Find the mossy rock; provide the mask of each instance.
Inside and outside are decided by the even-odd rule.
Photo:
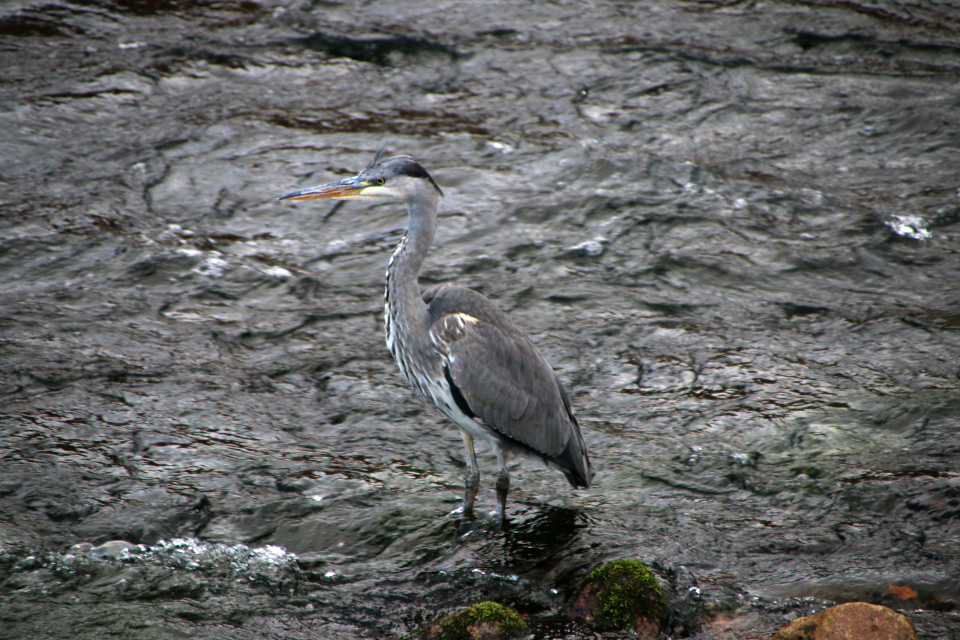
[[[481,602],[444,617],[418,631],[413,637],[423,640],[510,640],[522,637],[529,629],[526,623],[511,609],[493,602]]]
[[[634,629],[642,637],[654,637],[666,621],[667,611],[661,588],[651,570],[641,563],[629,558],[610,562],[592,571],[578,584],[572,597],[563,609],[563,613],[572,619],[589,625],[599,630],[613,630]]]

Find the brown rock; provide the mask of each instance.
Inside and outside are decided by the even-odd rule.
[[[891,584],[888,586],[890,591],[896,595],[899,599],[903,600],[915,598],[918,594],[917,591],[907,586],[900,586]]]
[[[773,640],[918,640],[918,635],[912,623],[904,616],[886,607],[858,602],[854,602],[832,607],[818,614],[797,619],[781,629],[773,636]]]

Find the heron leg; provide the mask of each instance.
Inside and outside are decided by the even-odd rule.
[[[498,446],[496,451],[498,466],[498,477],[496,485],[497,501],[496,512],[500,521],[503,522],[505,518],[506,501],[509,489],[509,477],[506,465],[506,452]]]
[[[464,431],[461,432],[465,447],[465,455],[467,468],[465,479],[465,490],[462,507],[464,516],[467,517],[471,516],[475,498],[478,492],[480,476],[472,436]]]

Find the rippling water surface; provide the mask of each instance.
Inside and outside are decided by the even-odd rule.
[[[401,3],[22,0],[0,8],[0,637],[397,638],[453,607],[491,598],[530,616],[540,638],[569,632],[548,619],[584,572],[603,561],[632,556],[653,566],[670,595],[673,637],[719,638],[763,635],[836,601],[863,600],[902,609],[926,639],[960,636],[960,260],[960,108],[960,13],[939,2],[873,2]],[[359,171],[383,142],[420,160],[445,190],[438,236],[420,283],[459,282],[487,294],[530,334],[570,388],[597,475],[592,490],[573,492],[558,473],[516,461],[507,523],[502,529],[487,515],[465,523],[455,514],[464,478],[457,430],[412,395],[382,343],[382,271],[406,221],[398,205],[275,203],[276,196]],[[480,512],[492,511],[495,459],[483,452]]]

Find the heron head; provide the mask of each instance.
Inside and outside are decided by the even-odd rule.
[[[343,199],[370,198],[396,200],[408,202],[418,197],[434,197],[443,195],[438,185],[424,168],[410,157],[402,155],[381,159],[383,148],[370,164],[356,176],[339,181],[297,191],[283,196],[278,200],[301,200],[321,198]]]

